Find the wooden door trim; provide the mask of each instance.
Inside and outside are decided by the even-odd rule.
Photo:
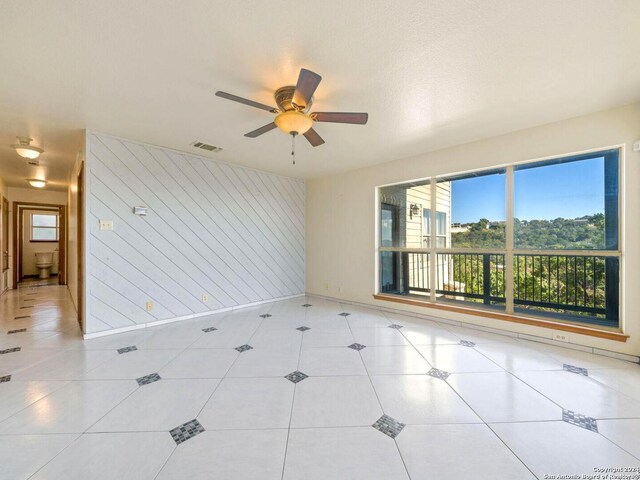
[[[61,271],[65,271],[63,275],[66,284],[66,264],[62,262],[66,260],[66,236],[62,228],[66,226],[66,222],[63,216],[67,205],[34,202],[12,201],[13,208],[12,213],[12,238],[13,242],[12,249],[13,259],[12,263],[13,267],[13,283],[12,288],[17,290],[19,281],[22,277],[22,264],[21,259],[22,253],[19,247],[19,240],[21,241],[23,237],[23,221],[18,222],[18,217],[22,210],[34,209],[36,207],[57,208],[59,219],[59,237],[58,242],[59,264],[59,282],[61,285],[60,276]]]

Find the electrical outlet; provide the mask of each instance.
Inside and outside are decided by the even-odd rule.
[[[552,335],[553,340],[554,340],[562,342],[569,343],[569,337],[567,333],[561,332],[553,332],[553,337]]]
[[[151,312],[153,309],[153,302],[151,301],[147,301],[146,304],[146,310],[147,312]]]
[[[325,291],[328,291],[329,289],[329,283],[325,283],[324,286]]]
[[[99,223],[99,229],[102,231],[112,231],[113,229],[113,220],[100,220]]]
[[[209,301],[209,297],[208,294],[203,294],[202,297],[202,302],[207,302]]]

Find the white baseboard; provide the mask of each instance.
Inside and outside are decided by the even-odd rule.
[[[634,363],[640,363],[640,356],[624,354],[608,350],[572,343],[559,342],[548,338],[530,334],[518,333],[500,329],[496,329],[470,323],[446,319],[418,313],[395,309],[386,305],[375,305],[347,300],[337,298],[328,296],[307,293],[307,297],[313,297],[344,304],[353,305],[374,310],[384,311],[409,317],[438,322],[467,328],[482,331],[499,335],[542,343],[585,352],[631,362]]]
[[[241,305],[203,312],[165,319],[139,324],[108,330],[83,334],[84,339],[91,339],[137,330],[190,319],[242,309],[261,305],[295,298],[304,297],[305,293],[299,294],[265,300]]]

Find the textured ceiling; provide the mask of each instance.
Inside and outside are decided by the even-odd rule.
[[[640,0],[422,0],[398,2],[363,0],[322,1],[102,0],[24,0],[3,2],[0,18],[0,173],[9,185],[25,185],[24,179],[32,174],[8,146],[16,135],[31,135],[46,151],[42,159],[53,188],[64,186],[86,128],[299,177],[320,176],[484,138],[640,100]],[[242,135],[271,121],[272,114],[214,97],[218,89],[271,104],[274,89],[295,82],[301,66],[324,76],[313,103],[316,111],[366,111],[370,113],[368,126],[320,124],[315,128],[328,143],[314,149],[301,138],[297,146],[297,166],[291,166],[289,137],[276,130],[254,140]],[[225,148],[221,153],[209,154],[188,145],[197,139]]]

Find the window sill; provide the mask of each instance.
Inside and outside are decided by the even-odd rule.
[[[533,317],[523,316],[496,312],[484,309],[478,309],[448,305],[438,304],[427,301],[384,294],[374,294],[373,299],[404,304],[471,315],[501,320],[516,323],[569,332],[621,342],[626,342],[629,337],[621,332],[616,330],[606,330],[571,324],[551,321]]]

